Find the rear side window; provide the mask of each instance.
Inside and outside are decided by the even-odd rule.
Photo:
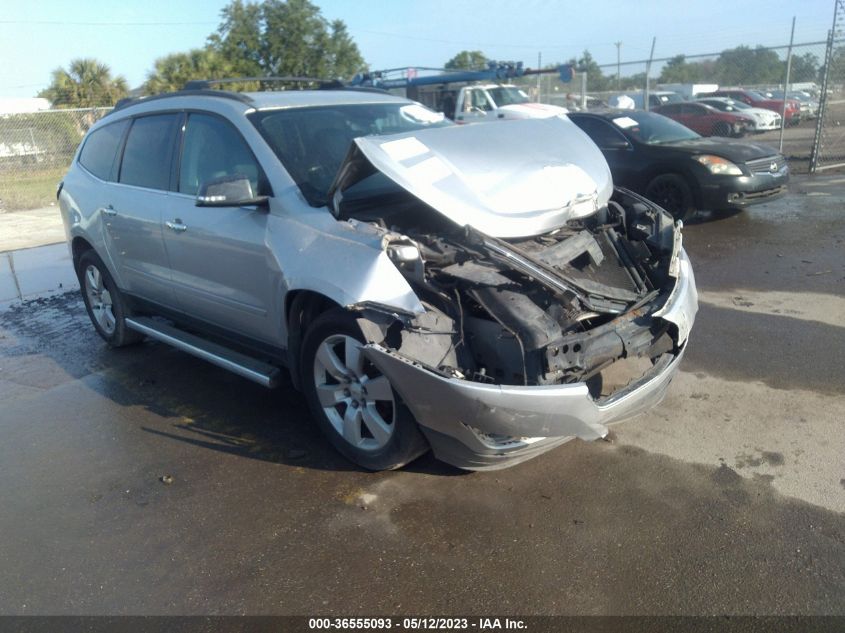
[[[174,113],[141,117],[134,120],[125,145],[119,179],[120,183],[155,189],[165,190],[169,188],[176,124],[181,115]]]
[[[203,114],[190,114],[188,120],[184,136],[179,182],[179,192],[195,195],[200,185],[218,177],[239,175],[249,178],[254,193],[266,193],[267,188],[260,168],[250,149],[238,131],[229,123],[217,117]]]
[[[628,143],[626,138],[620,133],[613,129],[611,125],[601,120],[587,117],[571,117],[571,120],[588,135],[599,148],[606,148],[617,147],[620,142]]]
[[[84,168],[97,177],[103,180],[114,180],[114,174],[117,151],[124,132],[129,123],[127,119],[100,128],[92,132],[88,137],[80,153],[79,162]]]

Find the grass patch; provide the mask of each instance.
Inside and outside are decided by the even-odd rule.
[[[66,166],[20,172],[0,172],[0,211],[16,211],[44,207],[55,202],[56,188],[58,184],[64,176],[67,170]]]

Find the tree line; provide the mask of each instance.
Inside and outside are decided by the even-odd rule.
[[[142,87],[142,93],[151,95],[178,90],[189,80],[234,77],[297,76],[325,79],[348,78],[368,68],[343,20],[328,21],[310,0],[233,0],[222,11],[219,25],[202,47],[157,58]],[[723,85],[778,84],[784,80],[786,62],[772,49],[739,46],[722,52],[717,58],[693,61],[680,54],[665,63],[657,81],[661,83],[717,83]],[[112,105],[129,94],[126,78],[112,73],[108,66],[94,59],[75,59],[66,67],[53,70],[50,85],[37,95],[46,98],[56,107],[87,107]],[[638,88],[645,84],[645,72],[618,78],[614,72],[607,72],[586,49],[582,55],[567,60],[578,72],[587,73],[589,91],[605,91]],[[805,53],[793,57],[791,82],[818,81],[824,70],[815,54]],[[484,70],[489,58],[480,50],[463,50],[444,63],[444,68],[455,70]],[[835,58],[837,67],[845,67],[845,49],[839,49]],[[258,84],[245,82],[234,89],[256,89]]]
[[[187,81],[195,79],[217,79],[226,77],[301,76],[323,79],[346,78],[366,69],[366,64],[343,20],[328,21],[310,0],[263,0],[256,2],[234,0],[221,11],[221,20],[216,30],[209,35],[203,47],[158,58],[142,87],[143,94],[151,95],[181,89]],[[112,105],[129,94],[126,78],[114,75],[108,66],[93,59],[75,59],[67,67],[53,70],[50,85],[37,95],[48,99],[56,107],[85,107]]]
[[[741,46],[725,50],[716,58],[690,62],[684,55],[677,55],[665,63],[656,81],[660,83],[712,83],[728,85],[781,84],[785,79],[786,62],[773,50],[762,47]],[[588,78],[588,90],[597,92],[612,91],[617,88],[617,79],[614,66],[600,65],[586,49],[580,57],[570,58],[566,63],[572,65],[578,73],[586,73]],[[793,56],[790,77],[791,82],[821,81],[823,66],[815,54],[809,52]],[[480,70],[486,68],[487,59],[482,51],[462,51],[447,62],[445,69]],[[618,78],[618,88],[622,90],[641,88],[645,85],[645,71]],[[838,50],[834,60],[844,60],[833,67],[845,70],[845,48]]]

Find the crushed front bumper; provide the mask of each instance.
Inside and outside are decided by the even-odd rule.
[[[685,252],[681,248],[678,258],[678,275],[675,287],[662,309],[654,315],[675,325],[679,350],[677,354],[664,354],[644,376],[607,398],[594,399],[585,383],[542,386],[520,386],[487,384],[447,377],[375,344],[365,346],[365,354],[391,382],[421,426],[438,458],[459,467],[476,470],[502,468],[527,459],[575,437],[587,440],[600,439],[608,433],[607,425],[632,417],[658,404],[662,399],[680,363],[697,309],[697,295],[693,273]]]

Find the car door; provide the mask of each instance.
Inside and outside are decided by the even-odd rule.
[[[172,291],[169,265],[162,234],[162,216],[167,203],[172,174],[176,136],[180,115],[175,112],[141,116],[133,119],[125,140],[116,184],[109,187],[109,201],[102,211],[105,218],[105,238],[108,252],[118,272],[124,290],[131,294],[167,307],[175,307],[175,296]]]
[[[196,206],[196,194],[203,183],[216,178],[239,175],[248,177],[255,192],[270,193],[264,173],[245,140],[231,123],[218,115],[200,112],[189,112],[184,121],[176,191],[172,194],[164,224],[164,240],[171,267],[172,280],[182,311],[192,317],[251,338],[271,343],[281,327],[274,316],[274,303],[278,297],[279,287],[275,261],[265,242],[269,217],[268,210],[255,207],[222,207]]]
[[[489,99],[485,90],[481,88],[469,88],[465,90],[465,96],[463,104],[463,111],[458,113],[457,120],[464,123],[484,120],[488,117],[488,113],[493,110],[493,106]]]
[[[626,137],[609,122],[597,117],[576,115],[570,118],[598,146],[608,163],[615,185],[632,187],[636,181],[637,163],[633,147]]]
[[[698,133],[704,135],[711,135],[714,127],[719,117],[702,105],[690,103],[682,105],[687,120],[684,124]]]

